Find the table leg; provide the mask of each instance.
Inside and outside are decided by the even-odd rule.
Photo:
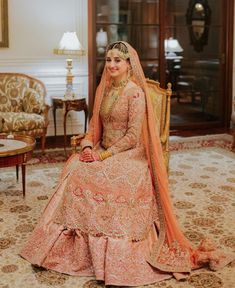
[[[54,129],[55,137],[57,135],[56,122],[56,108],[53,108],[53,113],[54,125]]]
[[[23,197],[25,197],[25,176],[26,170],[25,172],[26,168],[25,166],[26,166],[24,162],[22,165],[22,179],[23,193]]]
[[[233,132],[233,138],[232,151],[235,152],[235,129]]]
[[[67,144],[67,136],[66,127],[66,123],[67,115],[68,111],[64,110],[63,113],[64,114],[63,117],[64,134],[64,147],[65,155],[67,156],[66,148]]]
[[[18,183],[19,177],[19,165],[16,165],[16,177]]]
[[[88,110],[87,106],[84,110],[85,116],[85,120],[84,133],[86,133],[87,127],[87,122],[88,114]]]

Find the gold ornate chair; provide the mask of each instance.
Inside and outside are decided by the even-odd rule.
[[[156,125],[158,126],[158,130],[160,134],[160,138],[164,157],[167,170],[169,170],[169,141],[170,119],[170,103],[172,92],[170,83],[167,84],[167,89],[164,89],[160,87],[160,83],[153,80],[147,79],[146,79],[149,90],[150,96],[152,101],[153,109],[155,117]]]
[[[171,86],[169,82],[167,86],[167,90],[160,87],[160,83],[150,79],[146,79],[150,95],[152,101],[156,124],[158,128],[160,135],[161,144],[162,144],[163,153],[167,169],[168,171],[169,165],[169,139],[170,119],[170,101],[172,93]],[[80,142],[85,135],[86,134],[80,134],[71,138],[71,145],[74,153],[75,153]]]

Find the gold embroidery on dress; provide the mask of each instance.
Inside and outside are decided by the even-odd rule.
[[[114,85],[114,83],[112,83],[110,91],[106,91],[101,105],[100,113],[103,118],[107,122],[110,118],[111,113],[114,106],[117,101],[123,90],[127,84],[128,82],[128,78],[127,80],[123,80],[118,83],[118,85]]]

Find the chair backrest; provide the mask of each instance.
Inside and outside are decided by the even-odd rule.
[[[0,110],[2,112],[21,112],[23,108],[23,99],[27,90],[31,89],[35,90],[38,94],[40,98],[43,103],[45,102],[46,93],[46,89],[44,84],[39,80],[35,78],[22,73],[10,73],[0,72],[0,97],[1,101]]]
[[[164,89],[160,87],[160,83],[153,80],[147,79],[146,79],[149,92],[152,101],[153,109],[155,117],[156,125],[158,126],[159,134],[162,146],[163,152],[164,157],[167,169],[168,171],[169,167],[169,140],[170,120],[170,101],[172,93],[171,86],[170,82],[169,84],[168,82],[167,89]]]

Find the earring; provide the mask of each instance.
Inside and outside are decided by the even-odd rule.
[[[132,68],[128,68],[127,73],[127,77],[128,79],[131,78],[133,73]]]

